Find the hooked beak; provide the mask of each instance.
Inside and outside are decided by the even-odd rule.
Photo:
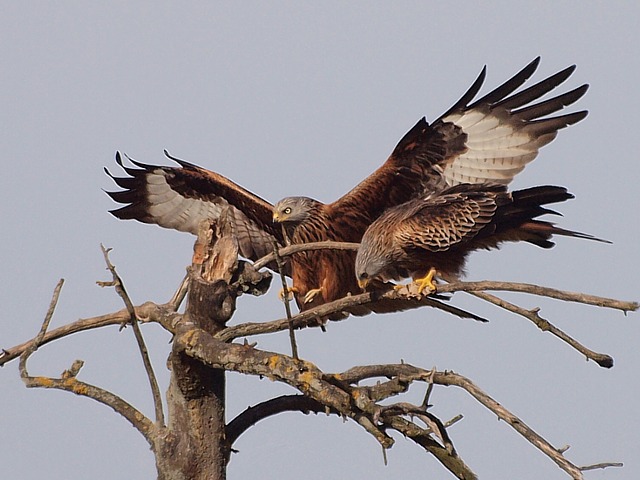
[[[360,279],[358,280],[358,284],[363,291],[365,291],[370,282],[370,279],[368,278],[363,278],[365,279]]]
[[[280,217],[278,212],[274,212],[272,217],[272,221],[275,223],[280,223]]]

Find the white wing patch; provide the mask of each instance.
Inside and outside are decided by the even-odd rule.
[[[228,203],[220,196],[216,202],[184,197],[171,188],[167,181],[167,173],[161,169],[157,169],[146,175],[146,199],[149,205],[148,214],[153,218],[153,222],[163,227],[190,233],[197,234],[200,223],[205,220],[213,220],[219,218],[222,210]],[[273,237],[259,228],[235,207],[231,207],[233,212],[233,227],[238,240],[241,255],[247,258],[260,258],[271,251]]]
[[[467,150],[444,165],[443,175],[448,184],[492,182],[507,185],[530,162],[536,158],[539,148],[548,143],[555,137],[555,132],[536,137],[527,130],[531,125],[511,118],[503,109],[499,116],[491,112],[484,112],[479,109],[473,109],[467,112],[448,115],[441,121],[454,123],[461,128],[467,136],[465,144]]]
[[[442,176],[448,185],[452,186],[461,183],[495,182],[501,184],[507,184],[530,162],[537,156],[539,149],[554,139],[558,130],[579,122],[587,115],[587,110],[553,116],[580,99],[589,87],[585,84],[548,99],[542,98],[565,82],[575,70],[575,65],[566,68],[524,89],[520,89],[534,73],[538,67],[541,58],[537,57],[510,79],[470,105],[485,80],[486,67],[473,84],[456,104],[437,121],[455,125],[460,133],[464,134],[464,149],[460,149],[458,144],[438,166]],[[444,129],[443,133],[451,134],[450,130]]]
[[[163,227],[196,234],[201,221],[208,219],[214,219],[218,217],[222,207],[214,203],[192,198],[185,198],[172,189],[166,180],[166,173],[158,169],[146,176],[146,197],[149,204],[148,213],[154,218],[154,222]]]

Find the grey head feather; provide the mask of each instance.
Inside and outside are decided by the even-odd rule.
[[[287,197],[282,199],[275,204],[273,210],[273,217],[274,221],[280,223],[299,224],[308,219],[312,211],[322,203],[310,198],[298,196],[299,197]]]

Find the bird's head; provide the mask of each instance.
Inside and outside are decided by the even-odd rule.
[[[282,224],[297,225],[305,221],[310,215],[313,209],[321,203],[307,197],[286,197],[276,203],[273,209],[273,222]]]
[[[389,264],[389,259],[380,251],[377,244],[369,242],[367,238],[364,238],[358,250],[356,258],[355,270],[358,283],[361,289],[365,290],[370,283],[374,280],[384,280],[386,276],[384,273]]]

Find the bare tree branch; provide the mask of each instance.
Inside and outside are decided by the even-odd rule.
[[[638,310],[638,303],[605,298],[586,294],[563,291],[547,287],[543,287],[531,284],[520,283],[485,281],[477,282],[449,282],[448,287],[438,286],[438,293],[461,291],[467,292],[499,290],[525,293],[567,301],[621,310],[625,312]],[[282,258],[299,252],[322,249],[347,250],[358,250],[359,243],[323,241],[310,243],[293,245],[280,249],[278,253]],[[253,263],[256,269],[262,268],[275,259],[275,254],[271,253]]]
[[[187,273],[176,291],[172,297],[166,305],[172,307],[174,311],[177,311],[186,296],[188,291],[189,281],[189,273]]]
[[[325,412],[350,418],[359,424],[386,449],[395,443],[386,431],[394,430],[406,436],[432,454],[458,478],[475,479],[475,475],[457,454],[443,423],[426,409],[432,385],[453,385],[465,390],[479,402],[507,423],[575,479],[582,479],[582,471],[621,465],[616,463],[602,463],[579,468],[563,457],[564,450],[556,448],[466,378],[453,372],[426,370],[405,364],[356,367],[338,374],[325,374],[310,362],[294,357],[258,350],[249,345],[227,343],[238,337],[317,325],[317,319],[362,304],[382,305],[390,311],[430,306],[464,318],[484,319],[442,301],[442,295],[463,291],[531,320],[542,330],[549,331],[602,366],[612,366],[612,360],[609,356],[592,352],[538,315],[538,309],[528,310],[489,294],[485,290],[521,292],[563,300],[628,311],[638,309],[638,304],[525,284],[498,282],[456,282],[439,285],[437,297],[418,295],[412,284],[402,288],[353,295],[285,319],[261,323],[249,323],[207,332],[196,327],[176,312],[187,290],[185,281],[167,305],[156,305],[150,302],[134,307],[103,246],[103,254],[114,281],[102,284],[115,286],[126,305],[124,310],[107,315],[78,321],[47,333],[62,283],[58,285],[42,327],[35,339],[4,352],[0,357],[0,366],[20,354],[20,373],[28,387],[58,388],[89,397],[109,406],[129,420],[145,437],[155,451],[161,443],[170,452],[173,443],[160,440],[159,429],[164,424],[159,390],[152,371],[147,370],[154,395],[158,425],[154,424],[121,398],[109,392],[76,379],[83,363],[77,360],[59,379],[29,376],[26,366],[28,357],[45,343],[79,331],[106,325],[121,325],[132,321],[137,339],[140,332],[137,320],[158,322],[174,334],[174,354],[185,355],[207,367],[261,376],[290,385],[302,394],[279,397],[250,408],[226,425],[228,448],[245,431],[260,420],[284,411]],[[403,402],[381,405],[381,401],[406,392],[415,381],[429,384],[423,405],[415,405]],[[141,335],[139,345],[144,362],[149,360]],[[360,381],[386,377],[373,385],[358,385]],[[241,293],[243,280],[231,287]],[[225,281],[228,289],[233,275],[230,270]],[[319,248],[334,248],[334,245],[314,245]],[[292,253],[286,246],[282,251]],[[340,248],[354,248],[349,244]],[[220,268],[227,270],[225,262]]]
[[[158,425],[164,426],[165,422],[161,395],[156,376],[151,363],[148,352],[137,318],[135,308],[128,294],[121,278],[118,274],[115,267],[111,262],[109,258],[110,249],[105,248],[101,243],[101,248],[107,268],[110,272],[112,276],[112,282],[98,282],[102,286],[113,286],[118,294],[122,299],[129,314],[128,322],[132,325],[132,329],[140,352],[143,363],[151,388],[154,405],[156,421]],[[123,322],[122,326],[126,325]]]
[[[436,457],[449,469],[461,478],[475,478],[472,472],[461,462],[453,448],[440,445],[436,442],[432,444],[425,437],[433,432],[428,432],[409,421],[398,422],[387,420],[381,425],[379,421],[383,407],[375,402],[369,395],[373,391],[380,399],[383,387],[395,386],[400,384],[391,382],[377,390],[370,387],[358,387],[347,384],[341,374],[331,375],[324,374],[316,366],[305,360],[296,361],[290,357],[272,352],[261,351],[246,345],[222,343],[204,332],[191,329],[182,332],[180,328],[174,340],[174,347],[214,368],[222,368],[248,374],[264,376],[287,384],[319,403],[329,410],[357,422],[385,448],[390,448],[394,442],[384,431],[383,425],[396,429],[402,433],[420,439],[420,444],[429,450],[438,450]],[[431,372],[414,368],[413,371],[402,371],[406,378],[413,376],[428,378]],[[242,429],[236,425],[234,435],[241,433],[254,419],[244,422]],[[257,412],[258,420],[267,416],[271,412]],[[387,388],[389,395],[398,393],[399,388]],[[391,410],[387,409],[384,419],[392,418]],[[391,376],[398,374],[391,369],[386,370]],[[404,410],[399,410],[400,414],[404,416]]]
[[[577,467],[562,456],[563,450],[555,448],[518,418],[475,385],[471,380],[456,373],[448,371],[444,372],[432,372],[420,369],[407,364],[398,364],[396,365],[375,365],[351,369],[339,375],[344,381],[360,381],[367,378],[386,377],[392,377],[394,373],[407,379],[424,380],[432,374],[432,383],[448,386],[456,386],[465,390],[483,405],[512,427],[533,445],[544,453],[556,463],[561,468],[575,479],[583,479],[581,472],[585,468]],[[616,466],[619,464],[603,464],[597,465],[610,466]]]
[[[319,402],[307,396],[300,394],[294,395],[285,395],[267,400],[245,410],[228,423],[226,430],[226,437],[230,446],[248,429],[260,421],[283,412],[292,411],[298,411],[302,413],[307,414],[311,412],[316,413],[320,413],[324,412],[338,414],[338,412],[326,407]]]
[[[24,350],[20,356],[19,369],[21,377],[27,388],[52,388],[67,391],[79,395],[91,398],[103,404],[108,406],[128,420],[143,436],[153,448],[156,435],[156,426],[139,411],[121,398],[108,391],[81,381],[76,378],[83,364],[82,360],[76,360],[69,370],[64,371],[59,379],[41,376],[34,377],[29,374],[27,367],[27,362],[30,356],[37,351],[46,335],[46,331],[53,315],[64,280],[60,280],[55,289],[51,303],[40,330],[36,337]]]
[[[482,282],[457,282],[438,285],[438,294],[453,293],[458,291],[469,292],[489,302],[525,317],[538,325],[542,330],[550,332],[602,367],[610,368],[613,364],[613,358],[608,355],[592,351],[578,342],[548,321],[539,317],[537,309],[527,310],[479,290],[494,290],[527,293],[556,299],[621,310],[624,312],[637,310],[639,304],[578,293],[568,292],[530,284],[484,281]],[[384,292],[368,292],[343,298],[303,312],[293,317],[292,321],[296,329],[314,325],[318,316],[324,318],[333,313],[344,311],[353,306],[385,302],[385,308],[400,310],[429,306],[462,316],[467,312],[451,310],[451,306],[438,301],[429,296],[416,295],[413,291],[413,285],[409,284],[404,289],[390,289]],[[280,319],[275,321],[256,323],[246,323],[226,329],[217,335],[222,341],[229,341],[235,338],[277,332],[289,327],[289,319]]]
[[[580,293],[559,290],[553,288],[540,286],[532,284],[508,282],[490,281],[479,281],[477,282],[455,282],[438,286],[438,293],[442,293],[460,291],[470,292],[481,291],[505,291],[525,293],[565,301],[619,310],[625,313],[638,310],[639,306],[638,302],[632,301],[625,301]]]
[[[590,359],[594,361],[600,366],[606,368],[610,368],[614,366],[614,361],[612,357],[606,354],[599,353],[589,349],[539,315],[539,308],[528,310],[506,301],[496,296],[483,292],[470,292],[468,293],[502,308],[510,312],[515,313],[531,321],[543,331],[547,331],[560,339]]]
[[[517,417],[488,395],[467,378],[453,372],[435,372],[433,382],[442,385],[454,385],[462,388],[475,398],[480,403],[497,415],[500,419],[505,421],[528,441],[546,455],[573,478],[579,480],[583,478],[580,468],[565,459],[561,452],[550,444],[542,437],[525,424],[522,420]]]
[[[278,250],[278,254],[282,257],[287,257],[299,252],[324,249],[341,250],[357,250],[359,246],[359,243],[344,242],[322,241],[323,242],[317,242],[292,245],[287,246]],[[254,263],[255,269],[261,269],[276,259],[275,253],[269,253]]]
[[[285,308],[288,325],[289,336],[293,358],[297,360],[298,358],[298,353],[290,305],[290,290],[289,290],[284,272],[284,264],[278,250],[278,243],[273,239],[273,253],[277,264],[282,286],[282,298]]]
[[[99,316],[82,319],[47,332],[42,339],[40,345],[44,345],[61,338],[80,332],[108,326],[121,325],[129,319],[129,313],[125,308],[118,311]],[[159,305],[152,302],[145,302],[139,306],[135,307],[136,315],[139,320],[144,323],[153,322],[161,324],[167,331],[172,332],[175,330],[175,325],[182,315],[174,311],[172,305],[168,304],[163,304]],[[34,338],[23,343],[7,349],[3,349],[0,358],[0,367],[18,357],[28,348],[34,344]]]
[[[582,471],[586,471],[598,469],[603,469],[611,467],[623,467],[623,463],[619,462],[603,462],[605,463],[601,463],[585,466],[580,467],[581,472]]]
[[[369,292],[344,298],[295,315],[292,319],[295,329],[310,326],[317,326],[317,318],[345,310],[352,306],[384,301],[400,310],[429,306],[462,316],[466,312],[452,309],[452,305],[447,305],[430,297],[419,297],[410,293],[410,287],[400,290],[390,290],[382,293],[376,292]],[[637,302],[628,302],[578,293],[567,292],[534,285],[504,282],[482,281],[484,282],[458,282],[439,285],[438,290],[440,294],[461,291],[479,293],[480,289],[526,293],[544,296],[548,293],[550,297],[562,300],[575,302],[628,311],[638,310]],[[126,309],[109,314],[81,320],[46,333],[41,344],[81,331],[109,325],[120,324],[128,319],[129,315]],[[137,317],[144,322],[157,322],[174,334],[176,324],[182,316],[174,311],[178,307],[172,304],[158,305],[151,302],[147,302],[135,308]],[[239,337],[278,332],[288,328],[289,322],[286,318],[274,321],[255,323],[250,322],[226,328],[217,334],[218,339],[229,341]],[[600,365],[607,367],[613,363],[610,356],[592,351],[584,347],[546,320],[540,319],[537,324],[544,330],[548,330]],[[0,366],[20,355],[33,342],[29,341],[17,346],[4,350],[0,356]],[[488,300],[493,297],[484,296],[484,299],[516,313],[522,314],[533,321],[537,312],[513,305],[509,308],[504,300]]]
[[[292,318],[294,328],[303,328],[311,326],[318,326],[317,317],[323,318],[334,313],[341,312],[351,307],[385,301],[385,307],[389,312],[413,309],[425,306],[429,306],[463,318],[469,318],[480,321],[486,321],[486,319],[444,303],[427,296],[415,296],[390,290],[385,292],[367,292],[357,295],[348,296],[299,313]],[[230,341],[238,337],[249,336],[278,332],[288,328],[288,319],[283,319],[266,322],[249,322],[230,327],[219,333],[216,337],[224,341]],[[341,321],[345,319],[340,319],[335,321]]]
[[[394,416],[381,419],[385,424],[401,433],[422,447],[434,456],[442,465],[459,478],[466,480],[475,480],[477,477],[457,454],[454,449],[452,452],[447,446],[441,445],[432,438],[429,430],[424,429],[412,422],[398,416]]]

